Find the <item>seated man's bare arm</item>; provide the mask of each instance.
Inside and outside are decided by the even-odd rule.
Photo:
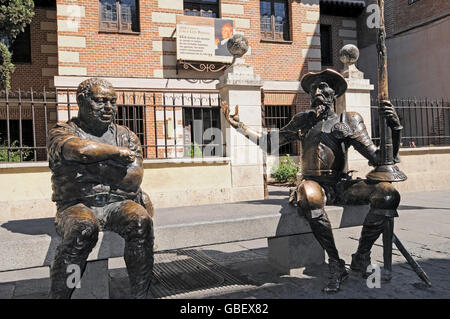
[[[106,160],[113,160],[124,165],[134,162],[136,157],[135,153],[127,148],[119,147],[112,145],[78,138],[74,138],[67,141],[64,145],[62,152],[64,159],[84,163],[86,164],[98,162]]]

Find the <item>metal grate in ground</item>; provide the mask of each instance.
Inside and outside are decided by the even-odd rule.
[[[250,283],[236,277],[229,273],[226,269],[202,252],[197,250],[189,249],[191,250],[179,250],[155,254],[154,274],[155,278],[150,288],[150,292],[153,298],[194,298],[202,296],[206,294],[217,295],[256,287]]]

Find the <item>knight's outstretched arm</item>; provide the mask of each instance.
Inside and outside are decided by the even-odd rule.
[[[278,147],[284,145],[300,138],[299,133],[304,125],[306,126],[305,116],[301,113],[297,114],[287,125],[279,130],[275,130],[267,132],[259,132],[249,127],[239,120],[239,110],[237,104],[235,110],[235,114],[231,115],[227,104],[223,100],[222,105],[222,111],[228,123],[239,132],[261,147],[265,151],[272,148],[273,146],[277,145]]]

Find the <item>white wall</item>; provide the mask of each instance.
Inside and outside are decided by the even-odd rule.
[[[449,33],[450,27],[450,16],[443,19],[392,38],[387,39],[388,62],[389,78],[389,90],[391,98],[398,97],[428,97],[435,98],[450,97],[450,37]],[[357,64],[359,69],[365,73],[365,77],[370,79],[371,83],[377,84],[377,54],[375,44],[360,50],[360,58]],[[376,87],[374,93],[376,95],[377,89]]]

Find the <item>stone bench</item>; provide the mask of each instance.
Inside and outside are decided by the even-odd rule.
[[[288,204],[287,190],[271,188],[271,196],[268,200],[210,205],[157,209],[155,213],[154,221],[155,229],[155,251],[161,251],[223,243],[264,238],[268,238],[269,261],[283,272],[289,273],[293,270],[315,263],[324,263],[324,253],[312,234],[308,222],[297,214],[296,209]],[[62,239],[55,233],[54,218],[20,220],[0,222],[0,272],[46,266],[50,266],[53,260],[56,248]],[[88,258],[88,265],[81,282],[81,289],[76,289],[72,298],[109,298],[108,279],[108,258],[123,257],[124,241],[118,234],[106,231],[100,233],[98,242]],[[327,206],[327,212],[334,229],[362,225],[369,206],[351,206],[345,207]]]

